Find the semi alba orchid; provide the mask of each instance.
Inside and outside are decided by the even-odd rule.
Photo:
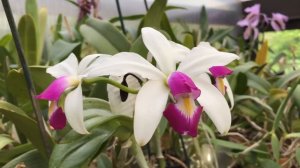
[[[197,126],[203,108],[213,122],[220,133],[227,133],[231,124],[231,116],[229,107],[226,100],[222,94],[211,82],[209,78],[206,74],[212,66],[223,66],[239,58],[237,55],[218,51],[207,43],[202,42],[196,47],[191,50],[181,45],[169,41],[159,32],[151,28],[142,28],[142,34],[143,42],[156,61],[157,68],[137,54],[125,52],[117,54],[109,58],[98,59],[99,63],[97,71],[97,75],[104,75],[121,76],[128,73],[138,74],[143,78],[149,79],[141,88],[138,93],[136,98],[134,118],[134,136],[139,145],[145,145],[151,138],[163,115],[168,119],[170,124],[177,132],[193,136],[197,136]],[[166,107],[170,96],[175,101]]]
[[[71,54],[69,57],[60,63],[48,68],[46,72],[50,74],[56,78],[41,94],[37,96],[38,99],[42,99],[50,101],[49,112],[51,114],[49,121],[50,125],[55,129],[61,129],[65,127],[67,121],[73,129],[77,132],[81,134],[87,134],[88,132],[84,126],[83,113],[83,98],[81,85],[81,81],[83,78],[90,77],[89,73],[92,69],[92,62],[100,55],[91,55],[84,58],[82,60],[79,64],[75,55]],[[65,98],[64,103],[62,107],[58,107],[58,101],[60,100],[61,96],[66,90],[70,90],[67,94]]]

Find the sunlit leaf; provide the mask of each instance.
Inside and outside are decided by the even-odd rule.
[[[0,134],[0,150],[7,145],[12,143],[13,142],[14,142],[8,135],[4,134]]]
[[[276,134],[274,133],[272,133],[271,140],[272,149],[274,158],[278,161],[279,160],[280,150],[280,143],[278,139]]]
[[[265,64],[267,60],[268,50],[268,42],[267,40],[263,42],[260,48],[257,53],[255,61],[257,64],[261,66]]]

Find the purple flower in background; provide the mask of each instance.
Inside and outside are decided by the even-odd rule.
[[[248,26],[255,27],[258,25],[260,18],[260,4],[256,4],[251,7],[246,8],[244,11],[247,13],[248,13],[246,17],[242,20],[240,20],[237,24],[242,27]]]
[[[99,1],[97,0],[77,0],[78,5],[80,9],[79,17],[79,21],[80,20],[85,16],[92,14],[93,14],[94,17],[98,17],[98,7]]]
[[[257,27],[259,23],[261,14],[260,11],[260,4],[256,4],[251,7],[246,8],[244,11],[249,14],[242,20],[238,21],[237,25],[241,27],[246,27],[245,32],[244,30],[243,38],[246,40],[250,39],[251,35],[255,40],[258,36],[259,32]],[[265,18],[267,17],[263,17]],[[264,19],[266,20],[268,19]]]
[[[284,24],[288,21],[288,17],[287,16],[280,13],[272,13],[271,24],[272,28],[276,31],[284,30],[286,28],[286,24]]]

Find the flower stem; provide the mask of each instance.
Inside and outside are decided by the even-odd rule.
[[[132,139],[132,142],[131,149],[133,153],[140,168],[149,168],[149,167],[146,160],[142,150],[140,146],[136,143],[136,141],[134,137],[130,138]]]
[[[139,93],[138,92],[138,90],[132,89],[121,84],[115,81],[105,77],[97,77],[93,78],[83,79],[83,81],[82,82],[86,84],[91,84],[97,82],[104,82],[112,85],[128,93],[135,94]]]
[[[165,168],[166,166],[165,158],[164,158],[161,147],[161,144],[159,132],[159,128],[155,131],[154,138],[155,149],[156,155],[157,160],[158,158],[159,166],[161,168]]]

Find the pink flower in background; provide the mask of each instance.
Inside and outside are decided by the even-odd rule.
[[[259,34],[259,31],[258,26],[260,25],[264,25],[264,23],[269,24],[270,22],[272,27],[275,31],[279,31],[285,29],[285,24],[288,20],[288,17],[280,13],[272,13],[272,18],[268,18],[266,14],[260,12],[260,4],[255,4],[254,6],[248,7],[244,10],[247,14],[247,16],[243,19],[237,22],[237,25],[241,27],[245,27],[244,33],[243,34],[243,38],[246,40],[250,39],[252,37],[253,39],[257,39]],[[261,18],[262,16],[262,20]]]
[[[258,25],[260,18],[260,4],[256,4],[251,7],[246,8],[244,11],[249,14],[244,18],[245,19],[239,21],[237,24],[242,27],[248,26],[255,27]]]
[[[287,16],[280,13],[272,13],[271,24],[272,28],[276,31],[284,30],[286,28],[286,24],[284,24],[288,21],[288,17]]]

